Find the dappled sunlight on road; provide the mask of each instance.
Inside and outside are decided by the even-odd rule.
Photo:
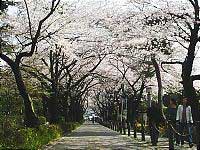
[[[166,139],[160,139],[159,142],[158,146],[155,147],[151,146],[151,144],[148,140],[145,142],[138,140],[131,138],[133,137],[129,137],[126,135],[121,135],[118,133],[109,129],[98,124],[93,124],[89,122],[86,122],[76,130],[69,135],[51,143],[47,145],[44,149],[49,150],[61,150],[65,149],[70,150],[74,149],[81,150],[138,150],[142,149],[149,150],[155,150],[157,149],[168,150],[168,147]],[[176,148],[181,150],[184,149],[189,149],[181,147],[180,148]]]

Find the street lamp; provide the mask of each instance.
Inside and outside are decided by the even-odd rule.
[[[124,109],[124,101],[123,97],[124,93],[124,83],[122,83],[121,86],[122,91],[121,102],[121,123],[122,121]]]
[[[148,86],[150,87],[146,87],[146,91],[147,93],[151,93],[152,91],[152,87]]]
[[[151,98],[152,88],[150,86],[146,88],[147,97],[148,107],[151,107]]]
[[[147,97],[148,107],[148,108],[151,107],[151,97],[152,89],[150,86],[146,88]],[[142,111],[142,117],[141,115],[142,119],[142,123],[141,121],[142,129],[142,133],[141,131],[142,137],[142,141],[145,141],[145,131],[144,118],[144,113],[146,112]]]
[[[122,91],[122,96],[121,100],[122,106],[122,113],[126,119],[127,113],[127,96],[125,92],[125,88],[124,81],[121,85]]]
[[[127,118],[126,119],[127,115],[127,98],[125,93],[124,80],[123,81],[121,84],[121,93],[122,91],[121,96],[121,110],[120,114],[121,113],[120,119],[121,129],[120,127],[120,132],[121,134],[123,129],[124,133],[125,134],[126,134],[125,131],[126,133],[125,128],[125,124],[126,122],[125,121]]]

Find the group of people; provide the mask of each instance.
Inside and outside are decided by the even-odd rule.
[[[171,121],[170,122],[171,124],[178,133],[179,134],[175,133],[177,132],[171,131],[171,138],[175,139],[177,145],[181,144],[182,146],[184,143],[184,141],[187,137],[189,144],[190,148],[191,147],[193,146],[192,135],[192,127],[193,121],[191,108],[188,104],[188,100],[186,97],[182,99],[182,104],[178,105],[178,109],[177,107],[176,100],[172,98],[171,97],[169,106],[167,110],[167,119]],[[185,135],[184,132],[184,131],[187,131]]]
[[[177,145],[183,145],[186,138],[187,138],[190,147],[193,147],[192,134],[192,127],[193,121],[191,108],[188,104],[188,99],[183,97],[182,102],[177,108],[177,104],[175,99],[171,98],[170,101],[169,105],[167,109],[167,119],[172,126],[174,130],[169,129],[170,133],[170,140],[174,142],[175,140]],[[159,128],[158,127],[161,122],[164,122],[159,108],[158,109],[158,105],[154,102],[153,102],[147,112],[149,120],[149,125],[151,140],[152,145],[156,146],[158,141],[159,132]],[[187,131],[187,134],[184,133],[184,131]]]

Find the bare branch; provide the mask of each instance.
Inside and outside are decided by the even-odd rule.
[[[187,47],[176,38],[176,41],[174,42],[176,42],[181,45],[181,46],[187,50],[188,50],[188,47]]]
[[[43,58],[41,59],[42,61],[45,65],[45,66],[49,67],[49,66],[45,59]]]
[[[14,67],[15,66],[14,61],[7,56],[5,55],[1,52],[0,53],[0,58],[6,62],[9,66]]]
[[[192,81],[199,80],[200,80],[200,75],[192,75],[191,77]]]
[[[173,62],[161,62],[161,67],[164,72],[168,73],[169,72],[165,70],[163,66],[164,65],[177,64],[182,65],[184,63],[179,61],[175,61]]]
[[[99,61],[90,71],[89,69],[88,73],[78,80],[75,84],[75,85],[86,78],[95,70],[96,70],[96,69],[100,64],[106,56],[106,54],[102,59],[101,57]]]
[[[193,6],[194,8],[195,6],[195,2],[193,0],[189,0],[190,2]]]
[[[27,13],[29,26],[29,30],[31,38],[31,40],[33,40],[32,29],[31,20],[29,10],[27,3],[27,1],[25,0],[24,1]]]
[[[47,77],[48,76],[42,73],[38,70],[37,69],[27,65],[23,64],[22,63],[22,67],[25,67],[21,69],[28,73],[34,75],[34,77],[40,78],[40,76],[44,79],[48,81],[48,82],[52,82],[52,80],[51,79]],[[25,68],[30,68],[29,71],[28,69]],[[32,71],[30,69],[35,70],[33,71]]]
[[[64,70],[69,68],[77,63],[77,60],[73,60],[70,64],[66,65],[62,64],[64,65],[60,67],[62,67],[58,72],[59,77]]]
[[[39,21],[39,23],[36,33],[34,37],[32,37],[31,48],[32,49],[28,52],[23,52],[18,55],[17,56],[15,61],[18,65],[19,64],[21,59],[24,57],[31,57],[33,54],[35,50],[36,46],[38,42],[38,39],[40,35],[43,23],[51,16],[58,6],[60,2],[60,0],[57,1],[57,4],[56,1],[57,0],[52,0],[52,5],[50,11],[43,19]]]

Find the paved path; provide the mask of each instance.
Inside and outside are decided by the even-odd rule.
[[[140,140],[133,139],[132,137],[127,137],[127,135],[121,135],[118,133],[109,129],[98,124],[86,123],[83,124],[83,125],[69,135],[51,143],[44,147],[44,149],[49,150],[139,150],[143,149],[148,150],[158,150],[156,149],[168,150],[168,147],[166,139],[162,139],[162,138],[159,139],[160,141],[158,146],[154,147],[151,146],[149,141],[143,142]],[[178,149],[190,149],[188,148],[181,147],[179,148],[175,148]]]

